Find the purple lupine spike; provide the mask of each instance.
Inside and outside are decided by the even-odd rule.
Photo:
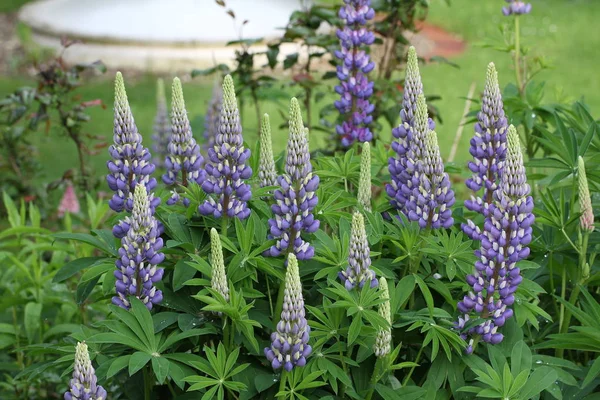
[[[306,363],[306,359],[311,354],[312,350],[311,346],[309,345],[310,327],[305,316],[305,310],[298,264],[298,260],[291,252],[288,257],[284,291],[283,309],[281,313],[281,318],[277,326],[276,331],[271,334],[271,346],[264,349],[265,356],[271,363],[273,369],[278,369],[282,367],[289,372],[295,367],[303,367]]]
[[[164,163],[168,153],[168,147],[171,129],[167,108],[164,87],[164,83],[162,79],[157,79],[157,108],[153,128],[154,133],[152,137],[153,162],[157,168],[164,168]]]
[[[69,385],[69,389],[64,395],[64,400],[107,400],[107,392],[103,387],[97,384],[97,378],[89,356],[87,345],[83,342],[79,342],[76,347],[74,367],[72,378]]]
[[[316,195],[320,178],[312,173],[307,137],[303,124],[300,106],[296,98],[292,98],[290,105],[289,135],[287,147],[287,155],[285,169],[285,174],[278,177],[277,182],[280,187],[274,193],[275,203],[271,207],[275,217],[269,220],[270,230],[270,238],[276,239],[276,244],[266,251],[263,255],[276,257],[282,254],[293,253],[301,260],[313,258],[315,249],[307,242],[302,239],[301,233],[315,233],[319,226],[319,221],[314,217],[313,210],[319,201]]]
[[[463,337],[478,335],[485,341],[494,344],[501,342],[504,336],[498,331],[513,314],[511,307],[515,300],[514,294],[522,280],[517,263],[529,255],[529,244],[532,238],[532,226],[535,218],[532,212],[534,206],[526,176],[519,138],[515,128],[511,125],[508,129],[507,140],[508,144],[506,160],[501,173],[500,183],[493,196],[493,201],[489,206],[489,211],[486,216],[483,230],[480,235],[481,248],[474,253],[479,259],[475,264],[474,273],[466,278],[472,289],[458,305],[459,312],[467,315],[458,319],[456,327],[461,330],[468,319],[468,313],[474,312],[486,321],[485,322],[463,333]],[[473,351],[471,341],[468,350]]]
[[[378,286],[378,281],[375,273],[371,268],[370,250],[365,229],[364,217],[360,212],[356,211],[353,215],[352,222],[348,261],[349,265],[345,270],[338,273],[339,278],[345,286],[347,290],[351,290],[356,287],[361,288],[367,283],[371,288]]]
[[[406,205],[408,193],[402,193],[402,186],[410,185],[409,180],[413,176],[413,171],[405,171],[411,168],[411,149],[420,149],[420,143],[412,143],[413,139],[423,141],[427,131],[435,129],[435,123],[427,114],[427,109],[424,109],[426,120],[420,120],[417,134],[412,132],[415,128],[419,97],[423,95],[423,86],[421,80],[418,63],[418,59],[415,48],[411,46],[408,53],[402,108],[400,114],[400,125],[393,129],[392,133],[395,139],[392,143],[392,148],[396,154],[388,160],[391,182],[386,185],[386,191],[390,199],[391,205],[399,211],[406,213]],[[425,121],[428,126],[422,126]]]
[[[374,83],[368,79],[367,74],[374,69],[375,63],[371,60],[365,49],[374,42],[375,34],[364,26],[374,17],[375,12],[370,6],[370,0],[344,0],[345,5],[340,8],[339,16],[344,22],[344,27],[336,32],[340,40],[341,50],[335,51],[335,57],[339,59],[341,64],[337,66],[337,76],[340,81],[340,85],[336,86],[335,90],[340,96],[340,100],[336,100],[334,104],[342,116],[343,122],[336,126],[336,131],[341,137],[341,142],[344,147],[348,147],[355,141],[364,142],[372,140],[373,135],[369,127],[373,120],[371,115],[375,106],[368,101],[373,92]]]
[[[121,246],[119,250],[119,257],[115,263],[117,268],[114,273],[116,280],[116,295],[112,299],[113,304],[126,309],[130,308],[129,296],[133,296],[138,298],[145,304],[148,309],[162,301],[162,292],[156,288],[155,284],[161,280],[164,272],[162,268],[157,267],[164,259],[164,254],[160,252],[164,242],[159,235],[158,221],[153,217],[153,210],[150,205],[154,194],[148,194],[144,185],[138,184],[135,189],[133,208],[131,217],[125,217],[129,228],[125,237],[121,238]]]
[[[203,137],[204,137],[203,149],[205,153],[214,146],[216,138],[219,132],[220,122],[220,117],[223,97],[222,88],[218,81],[215,81],[212,94],[207,111],[205,116]]]
[[[143,184],[149,193],[156,187],[156,179],[151,176],[156,167],[151,162],[151,153],[142,145],[142,136],[138,131],[128,102],[122,74],[117,72],[115,82],[114,129],[114,144],[109,147],[109,153],[113,159],[107,162],[108,170],[107,181],[109,188],[115,192],[109,203],[110,208],[117,212],[125,210],[130,212],[133,207],[133,192],[138,184]],[[123,222],[113,227],[113,234],[118,238],[124,237],[129,227]],[[150,206],[154,209],[160,202],[160,198],[153,198]]]
[[[532,9],[532,5],[529,3],[517,0],[506,0],[507,3],[509,3],[508,6],[502,8],[502,12],[504,16],[516,15],[529,14]]]
[[[410,200],[407,202],[408,218],[412,221],[416,221],[422,229],[427,228],[437,229],[444,228],[449,228],[453,225],[452,211],[451,207],[455,201],[455,197],[448,174],[444,172],[444,166],[440,152],[435,131],[428,131],[425,141],[425,150],[421,160],[418,161],[415,177],[418,182],[414,186]]]
[[[171,115],[172,121],[172,129],[168,147],[168,155],[165,160],[166,173],[163,175],[162,179],[165,184],[170,186],[179,185],[186,187],[192,182],[202,185],[206,177],[206,173],[202,167],[204,160],[200,152],[200,147],[196,142],[193,136],[189,121],[187,116],[181,82],[178,77],[173,80],[172,93],[172,111]],[[167,202],[168,205],[172,205],[178,202],[180,197],[175,187],[171,197]],[[189,204],[189,199],[185,198],[182,203],[187,207]],[[181,180],[178,179],[181,174]]]
[[[216,137],[214,146],[208,150],[208,161],[205,167],[207,176],[201,187],[208,194],[207,199],[198,209],[202,215],[212,215],[216,218],[225,217],[236,217],[240,219],[245,219],[251,214],[247,203],[251,196],[251,187],[244,181],[252,177],[252,168],[246,164],[250,157],[250,150],[244,147],[238,107],[232,77],[228,75],[224,78],[223,87],[223,99],[220,120],[219,132]]]
[[[472,173],[472,177],[466,180],[466,186],[474,192],[470,200],[466,200],[464,204],[467,209],[486,215],[489,205],[493,200],[493,192],[497,189],[502,166],[506,157],[506,134],[508,125],[503,108],[503,103],[499,85],[497,72],[494,63],[489,63],[487,71],[485,87],[482,99],[482,107],[478,115],[478,121],[475,125],[475,133],[471,141],[470,153],[473,157],[468,166]],[[463,231],[471,238],[477,240],[481,230],[469,219],[466,224],[462,224]]]

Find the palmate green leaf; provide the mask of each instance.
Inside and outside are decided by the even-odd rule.
[[[199,376],[194,376],[184,377],[185,381],[192,384],[188,390],[189,391],[195,391],[204,389],[210,386],[218,385],[219,381],[216,379],[208,377]]]
[[[425,283],[421,277],[416,274],[413,274],[414,277],[417,284],[423,295],[429,311],[431,317],[433,318],[433,314],[434,304],[433,298],[426,283]]]
[[[116,333],[110,332],[102,333],[96,334],[88,338],[86,342],[95,343],[121,344],[142,352],[151,353],[151,350],[134,335],[124,335]]]
[[[170,363],[168,359],[158,356],[153,356],[151,361],[152,369],[159,384],[163,384],[165,380],[169,373],[171,363]]]
[[[106,378],[111,378],[122,370],[129,365],[130,361],[131,355],[125,355],[118,357],[111,361],[111,363],[107,370],[106,374]]]
[[[26,304],[24,311],[24,323],[25,331],[27,339],[30,344],[34,342],[40,331],[41,323],[40,325],[42,309],[42,304],[34,302],[30,302]]]
[[[519,396],[524,399],[530,399],[532,398],[551,386],[557,379],[557,373],[552,368],[546,367],[540,367],[533,372],[530,376],[526,384],[523,388],[519,393]]]
[[[586,387],[592,383],[600,374],[600,357],[598,357],[592,364],[589,369],[581,385],[582,389]]]
[[[128,366],[129,366],[128,372],[131,377],[138,371],[144,367],[150,360],[152,358],[151,354],[144,352],[140,352],[138,351],[131,355]]]
[[[198,329],[193,329],[187,330],[183,332],[174,332],[169,335],[165,340],[158,348],[158,352],[162,353],[168,349],[173,345],[178,342],[186,338],[207,335],[212,334],[216,334],[216,329],[211,325],[206,325],[208,326]]]
[[[511,371],[512,375],[516,377],[518,375],[523,371],[529,372],[531,370],[532,362],[532,356],[531,352],[529,348],[524,341],[519,341],[514,345],[511,355]]]
[[[509,398],[510,398],[518,393],[523,387],[526,383],[527,383],[530,371],[528,370],[523,370],[515,377],[509,390],[506,392]]]
[[[361,316],[357,316],[353,318],[348,331],[348,345],[352,345],[356,340],[360,334],[363,325]]]
[[[56,283],[59,283],[64,281],[76,274],[80,271],[84,269],[92,267],[97,265],[102,264],[108,263],[112,261],[114,269],[114,259],[103,257],[84,257],[82,258],[76,259],[63,265],[55,274],[52,281]]]
[[[52,236],[58,239],[63,239],[72,240],[85,243],[90,245],[101,250],[105,253],[112,256],[118,256],[113,243],[109,244],[102,240],[97,236],[81,233],[68,233],[57,233]]]
[[[154,335],[152,333],[152,340],[146,332],[147,326],[145,329],[140,323],[139,318],[135,315],[133,298],[131,298],[132,309],[129,311],[113,305],[108,306],[111,311],[131,332],[130,338],[131,336],[141,341],[148,350],[148,353],[152,353],[155,349]],[[153,332],[153,324],[151,316],[148,313],[149,321],[149,325]],[[139,300],[135,299],[140,303],[135,306],[135,309],[139,309],[140,305],[147,310]]]

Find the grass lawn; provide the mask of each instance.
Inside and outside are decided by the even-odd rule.
[[[543,56],[554,64],[554,69],[544,72],[538,79],[547,80],[547,101],[565,100],[562,90],[572,99],[584,97],[594,111],[600,109],[600,77],[596,72],[600,57],[595,51],[600,45],[600,31],[594,22],[600,15],[600,2],[593,0],[533,0],[533,13],[522,18],[523,43],[532,49],[533,54]],[[498,26],[508,21],[500,12],[504,0],[452,0],[452,6],[448,7],[444,0],[431,0],[429,22],[439,25],[463,37],[469,44],[466,53],[452,60],[461,67],[456,69],[446,65],[430,64],[421,68],[426,93],[443,96],[436,104],[440,108],[444,121],[437,129],[443,156],[447,157],[463,111],[465,97],[472,82],[477,81],[477,94],[482,90],[487,62],[494,61],[499,71],[501,86],[515,79],[509,55],[489,49],[479,48],[476,44],[492,38],[499,38]],[[72,144],[65,139],[54,134],[46,135],[40,132],[37,140],[40,150],[40,157],[45,169],[44,182],[59,178],[64,171],[76,165],[76,152]],[[148,76],[132,80],[125,76],[129,98],[138,127],[149,144],[154,113],[154,94],[155,78]],[[91,120],[88,133],[112,136],[112,83],[109,79],[95,80],[81,89],[82,99],[100,98],[107,105],[106,109],[90,109]],[[202,117],[212,89],[212,82],[195,80],[184,84],[186,103],[194,131],[199,138],[203,123]],[[283,121],[280,111],[286,113],[287,101],[263,101],[262,110],[271,114],[275,151],[283,150],[288,132],[277,128]],[[246,140],[253,145],[257,139],[255,110],[247,104],[242,114]],[[24,78],[0,77],[0,97],[28,81]],[[468,143],[473,129],[467,127],[464,132],[456,161],[462,164],[468,158]],[[90,160],[97,172],[104,172],[107,153],[103,152]],[[325,133],[315,133],[316,137],[310,141],[316,147],[325,137]],[[298,94],[297,89],[284,89],[290,96]],[[6,4],[23,4],[24,0],[9,0]],[[387,130],[380,135],[386,139],[390,134]],[[0,12],[8,9],[3,1]]]

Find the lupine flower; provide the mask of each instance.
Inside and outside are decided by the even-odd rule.
[[[580,212],[581,210],[580,223],[581,228],[583,231],[594,232],[594,215],[591,200],[587,178],[585,170],[585,164],[583,158],[580,156],[578,160],[579,194]]]
[[[390,198],[390,204],[400,211],[406,213],[407,196],[411,190],[403,194],[402,187],[407,185],[414,171],[405,171],[413,166],[413,162],[418,154],[411,153],[411,150],[419,149],[428,130],[435,130],[435,122],[428,116],[419,69],[417,56],[415,48],[411,46],[408,52],[402,107],[400,114],[400,125],[391,131],[396,140],[392,142],[392,148],[396,154],[388,160],[391,183],[386,186],[386,191]],[[426,108],[419,108],[418,104],[420,96]],[[421,119],[416,122],[418,113]]]
[[[208,161],[205,167],[207,176],[201,187],[208,194],[208,198],[198,209],[201,214],[206,215],[212,214],[215,218],[226,217],[236,217],[240,219],[246,219],[250,214],[247,202],[251,197],[251,187],[244,181],[251,177],[252,169],[246,163],[250,157],[250,150],[244,148],[238,108],[232,77],[228,75],[224,78],[223,87],[223,101],[221,110],[219,131],[215,139],[215,145],[208,150]]]
[[[475,134],[471,141],[470,152],[474,159],[467,164],[473,175],[466,182],[467,187],[476,193],[470,199],[465,201],[465,208],[483,214],[487,213],[488,205],[493,201],[493,192],[498,188],[500,172],[506,156],[506,133],[508,125],[503,108],[503,103],[498,80],[497,72],[494,63],[488,65],[485,87],[482,99],[482,108],[478,115],[478,121],[475,125]],[[478,234],[479,230],[471,220],[462,226],[466,234],[472,238]],[[483,188],[483,193],[477,193]]]
[[[369,142],[365,142],[362,147],[361,162],[359,179],[358,194],[357,199],[359,204],[363,206],[366,211],[371,211],[371,155],[370,146]]]
[[[338,276],[348,291],[357,287],[362,288],[366,283],[372,288],[377,286],[378,282],[375,274],[371,267],[370,249],[368,243],[363,215],[357,211],[353,213],[348,261],[349,265],[346,270],[338,273]]]
[[[135,189],[133,208],[131,217],[126,217],[126,222],[129,227],[126,236],[121,239],[121,246],[119,250],[119,257],[115,263],[117,268],[114,274],[116,278],[116,295],[112,299],[113,304],[126,309],[130,308],[129,296],[137,297],[145,304],[148,309],[152,309],[153,304],[159,304],[162,300],[162,292],[155,287],[155,283],[159,282],[162,278],[164,270],[156,266],[164,260],[164,254],[159,252],[163,245],[163,240],[159,237],[158,222],[153,215],[153,210],[150,205],[153,198],[152,194],[148,195],[144,185],[138,184]]]
[[[185,106],[181,82],[178,77],[173,80],[172,93],[172,125],[171,134],[168,146],[168,155],[165,160],[166,173],[162,177],[163,182],[167,185],[174,185],[178,184],[187,187],[190,182],[194,182],[200,185],[205,181],[206,173],[202,167],[204,161],[200,151],[200,147],[193,137]],[[174,205],[179,199],[179,193],[174,189],[171,197],[167,202],[168,205]],[[183,205],[189,206],[189,199],[183,199]],[[181,173],[181,181],[178,180]]]
[[[532,9],[532,4],[521,1],[515,0],[506,0],[507,3],[509,3],[508,6],[502,8],[503,15],[507,16],[514,15],[529,14]]]
[[[79,213],[80,209],[80,205],[77,197],[75,193],[74,188],[71,182],[68,182],[65,191],[61,200],[59,204],[58,211],[58,216],[63,217],[67,212],[73,214]]]
[[[210,258],[212,270],[211,275],[211,285],[212,289],[220,293],[226,301],[229,301],[229,289],[225,269],[222,246],[219,235],[215,228],[212,228],[210,233],[211,245],[211,253]]]
[[[276,239],[276,244],[266,251],[264,255],[276,257],[281,254],[294,253],[299,260],[309,259],[314,256],[314,248],[300,236],[302,232],[313,233],[319,228],[319,221],[314,217],[313,210],[318,201],[316,193],[319,183],[319,177],[312,174],[312,170],[306,132],[302,120],[300,106],[296,98],[292,98],[290,105],[289,135],[287,147],[287,155],[284,174],[278,177],[277,181],[280,188],[274,192],[275,203],[271,207],[275,217],[269,220],[270,230],[270,237]]]
[[[153,145],[153,162],[157,168],[163,168],[165,160],[168,154],[168,146],[171,132],[171,128],[167,109],[167,105],[165,96],[164,83],[162,79],[157,79],[157,108],[153,128],[154,133],[152,137]]]
[[[109,203],[110,208],[117,212],[125,210],[130,212],[133,207],[133,192],[138,184],[143,184],[149,193],[156,187],[156,180],[151,176],[155,169],[155,165],[150,162],[151,154],[142,144],[142,136],[138,131],[128,102],[122,74],[117,72],[115,81],[114,130],[114,144],[109,147],[109,152],[112,158],[107,164],[109,171],[107,178],[108,186],[115,192]],[[153,198],[152,207],[156,207],[160,203],[160,198]]]
[[[335,106],[343,117],[344,121],[336,127],[336,131],[341,137],[342,146],[348,147],[356,140],[363,142],[372,140],[373,136],[369,128],[373,118],[370,114],[374,111],[374,105],[369,102],[369,98],[373,93],[373,82],[368,79],[367,74],[374,69],[375,63],[371,61],[365,49],[375,41],[374,33],[366,28],[367,21],[372,19],[376,13],[370,6],[370,0],[344,0],[345,5],[340,8],[339,16],[344,22],[344,28],[337,31],[337,35],[340,40],[341,50],[335,51],[335,56],[342,62],[337,68],[337,76],[341,84],[335,87],[336,92],[340,95],[340,100],[335,101]]]
[[[462,330],[469,318],[468,313],[475,311],[485,322],[471,329],[463,335],[480,335],[484,341],[495,344],[502,341],[503,335],[498,331],[513,314],[513,310],[509,308],[515,301],[514,294],[522,280],[517,263],[529,255],[529,244],[532,238],[532,225],[535,218],[532,212],[534,206],[526,176],[519,139],[516,129],[511,125],[508,129],[508,144],[506,160],[500,178],[500,182],[486,216],[483,230],[480,236],[481,248],[474,253],[479,259],[475,264],[475,272],[466,278],[472,289],[458,305],[459,311],[467,315],[458,319],[456,327]],[[472,341],[466,351],[472,351]]]
[[[215,141],[220,129],[220,118],[223,95],[221,86],[216,80],[205,117],[204,126],[204,131],[203,135],[204,139],[203,149],[207,152],[209,149],[214,147]]]
[[[103,400],[107,399],[107,392],[103,387],[97,384],[97,378],[89,356],[87,345],[83,342],[79,342],[76,347],[73,377],[70,382],[70,386],[68,391],[64,395],[64,400]]]
[[[392,322],[389,292],[387,281],[383,276],[379,280],[379,293],[384,302],[379,305],[379,314],[384,320],[388,322],[390,326],[385,328],[381,328],[378,330],[376,340],[374,346],[374,352],[377,358],[381,358],[390,353],[392,340],[391,333],[391,326]]]
[[[264,114],[261,126],[260,143],[259,166],[258,174],[260,187],[272,186],[276,186],[277,176],[272,147],[271,130],[269,118],[268,114]]]
[[[295,367],[303,367],[306,363],[306,358],[312,353],[312,347],[308,344],[310,332],[310,327],[307,322],[305,315],[305,310],[297,259],[292,252],[288,257],[286,276],[285,279],[283,307],[280,320],[271,336],[271,346],[264,349],[265,356],[271,363],[273,369],[278,369],[282,367],[289,372]]]

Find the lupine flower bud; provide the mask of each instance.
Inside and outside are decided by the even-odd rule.
[[[349,265],[346,270],[338,273],[338,276],[348,291],[356,287],[362,288],[366,284],[373,288],[377,286],[378,282],[374,271],[370,268],[371,264],[370,250],[366,234],[365,225],[363,215],[357,211],[353,214],[352,222],[348,261]]]
[[[421,228],[431,228],[435,229],[444,228],[450,228],[453,223],[451,206],[455,203],[455,197],[448,174],[444,172],[444,165],[441,156],[435,131],[429,131],[426,137],[425,144],[425,151],[421,160],[417,165],[416,179],[418,179],[418,184],[415,184],[411,198],[407,204],[408,216],[409,219],[418,223]]]
[[[501,342],[504,336],[497,329],[503,326],[506,320],[513,316],[513,311],[510,307],[515,301],[514,293],[523,279],[517,266],[517,262],[529,256],[529,244],[532,238],[532,225],[535,218],[532,212],[534,206],[526,176],[519,138],[515,128],[512,124],[508,129],[507,141],[508,145],[506,159],[500,178],[500,183],[493,196],[493,201],[485,218],[484,228],[480,235],[481,247],[474,253],[478,257],[474,273],[466,278],[472,289],[458,305],[459,312],[467,315],[457,321],[456,328],[463,329],[468,318],[468,313],[473,311],[486,321],[462,334],[464,339],[469,335],[480,335],[484,341],[494,344]],[[472,346],[466,350],[472,352]]]
[[[268,114],[264,114],[261,126],[260,144],[259,165],[259,169],[258,174],[260,182],[260,187],[272,186],[276,186],[277,176],[272,147],[271,130],[269,118]]]
[[[369,142],[364,142],[362,148],[359,182],[357,199],[359,204],[363,206],[366,211],[371,211],[371,155],[370,146]]]
[[[379,280],[379,289],[380,297],[385,301],[379,305],[379,315],[388,322],[390,326],[385,328],[380,328],[377,333],[377,337],[374,346],[374,352],[377,357],[381,358],[390,353],[391,349],[392,336],[391,335],[391,327],[392,323],[389,291],[387,281],[383,276]]]
[[[415,48],[411,46],[408,53],[402,108],[400,114],[401,121],[399,126],[393,129],[392,133],[396,140],[392,142],[392,148],[397,155],[389,158],[388,162],[391,179],[391,183],[386,185],[386,191],[390,199],[391,205],[401,212],[406,213],[406,206],[411,188],[406,193],[406,188],[414,173],[414,162],[419,159],[419,154],[413,152],[421,148],[427,131],[435,129],[435,123],[428,116],[419,69],[417,56]],[[415,128],[416,118],[420,112],[419,127]],[[420,95],[425,108],[418,106]],[[418,132],[411,132],[418,128]]]
[[[219,131],[220,125],[220,118],[223,95],[221,86],[216,80],[205,117],[204,126],[204,134],[203,132],[204,141],[203,148],[205,152],[214,147],[215,141]]]
[[[306,363],[306,358],[312,353],[312,347],[308,344],[310,332],[310,327],[306,321],[304,303],[297,259],[294,254],[290,253],[288,259],[286,275],[285,280],[283,308],[281,315],[281,319],[277,325],[276,331],[271,334],[271,346],[264,349],[265,356],[271,363],[273,369],[278,369],[282,367],[289,372],[295,367],[303,367]]]
[[[335,56],[341,63],[337,68],[337,76],[341,83],[334,88],[341,97],[334,104],[342,116],[343,120],[342,124],[336,127],[336,131],[341,137],[342,146],[348,147],[356,140],[363,142],[372,140],[373,136],[369,126],[373,119],[371,115],[375,107],[368,100],[373,93],[374,83],[368,80],[367,74],[374,69],[375,63],[371,61],[365,49],[374,42],[375,37],[373,33],[365,27],[367,21],[373,18],[375,14],[374,10],[370,6],[370,0],[344,0],[345,5],[340,8],[339,15],[340,19],[344,21],[344,28],[337,31],[337,35],[340,40],[341,50],[334,52]]]
[[[65,191],[61,200],[59,204],[58,211],[58,216],[63,217],[67,212],[73,214],[79,213],[80,209],[80,205],[76,194],[75,193],[74,188],[71,182],[68,182]]]
[[[532,4],[517,0],[506,0],[507,3],[509,3],[508,6],[502,8],[502,12],[504,16],[527,14],[531,13],[532,8]]]
[[[116,280],[116,295],[112,299],[113,304],[126,309],[130,308],[129,296],[137,297],[145,304],[148,309],[152,309],[153,304],[158,304],[163,300],[162,292],[156,288],[155,284],[161,280],[164,272],[162,268],[157,267],[164,259],[164,254],[160,253],[164,241],[159,237],[158,222],[153,215],[153,210],[150,206],[153,196],[148,194],[144,185],[138,184],[135,189],[132,215],[125,220],[129,228],[125,237],[121,238],[121,246],[119,250],[119,257],[115,263],[117,268],[114,273]]]
[[[212,270],[211,283],[212,289],[220,293],[226,301],[229,301],[229,289],[225,269],[222,247],[219,235],[215,228],[212,228],[210,233],[211,245],[211,253],[210,257]]]
[[[202,189],[208,194],[207,200],[198,209],[201,214],[206,215],[212,214],[216,219],[223,216],[244,219],[251,215],[247,203],[251,196],[251,187],[244,181],[251,177],[252,169],[246,163],[250,157],[250,150],[244,148],[240,119],[233,81],[229,74],[224,78],[223,87],[223,100],[220,118],[219,132],[216,137],[214,146],[208,150],[208,161],[205,168],[207,175],[206,179],[202,185]]]
[[[475,125],[475,134],[471,141],[470,152],[474,160],[469,162],[468,166],[472,173],[472,177],[466,180],[466,186],[474,192],[470,200],[465,200],[465,208],[486,215],[489,205],[493,200],[493,192],[497,189],[502,166],[506,157],[506,134],[508,125],[503,108],[503,103],[496,70],[494,63],[488,65],[485,87],[482,99],[482,107],[478,115],[478,121]],[[477,240],[481,230],[469,219],[466,224],[462,224],[463,231],[471,238]],[[482,193],[477,193],[482,189]]]
[[[309,259],[314,256],[314,248],[300,236],[302,232],[313,233],[319,228],[319,221],[314,217],[313,210],[318,201],[316,194],[319,183],[319,177],[312,174],[312,170],[306,132],[302,120],[300,106],[296,98],[292,98],[290,105],[289,135],[287,147],[287,155],[284,174],[278,177],[277,181],[280,188],[274,192],[275,203],[271,207],[275,217],[269,220],[270,230],[269,237],[277,240],[275,244],[263,255],[276,257],[281,254],[294,253],[299,260]]]
[[[164,83],[162,79],[157,79],[157,108],[153,128],[154,133],[152,137],[153,145],[153,162],[157,168],[163,168],[165,160],[168,154],[168,146],[171,132],[171,128],[167,110],[167,105],[165,96]]]
[[[588,183],[585,170],[585,166],[583,158],[580,156],[578,160],[579,194],[580,212],[581,210],[580,223],[581,228],[583,231],[594,232],[594,215],[591,200]]]
[[[97,378],[89,356],[87,345],[83,342],[79,342],[76,347],[73,377],[70,382],[69,390],[64,395],[64,400],[107,400],[107,392],[103,387],[97,384]]]
[[[170,139],[168,146],[168,155],[165,160],[166,173],[162,177],[163,182],[167,185],[179,185],[187,187],[190,182],[194,182],[200,185],[203,183],[206,177],[206,173],[202,167],[204,161],[200,151],[200,147],[193,137],[185,106],[181,82],[178,77],[173,80],[172,93],[172,127]],[[179,195],[175,189],[173,189],[171,198],[167,202],[168,205],[174,205],[179,199]],[[189,199],[183,199],[183,205],[189,206]],[[181,174],[181,180],[178,179]]]
[[[138,184],[143,184],[149,193],[156,187],[156,179],[151,177],[156,167],[150,161],[151,155],[147,148],[143,147],[141,134],[137,130],[127,97],[122,74],[117,72],[115,82],[114,129],[114,144],[109,147],[109,152],[112,158],[107,164],[109,171],[107,178],[108,187],[115,192],[108,205],[115,211],[119,212],[124,210],[131,211],[133,207],[133,192]],[[117,225],[112,232],[120,239],[126,232],[123,226]],[[154,198],[151,204],[153,209],[160,203],[160,198]]]

